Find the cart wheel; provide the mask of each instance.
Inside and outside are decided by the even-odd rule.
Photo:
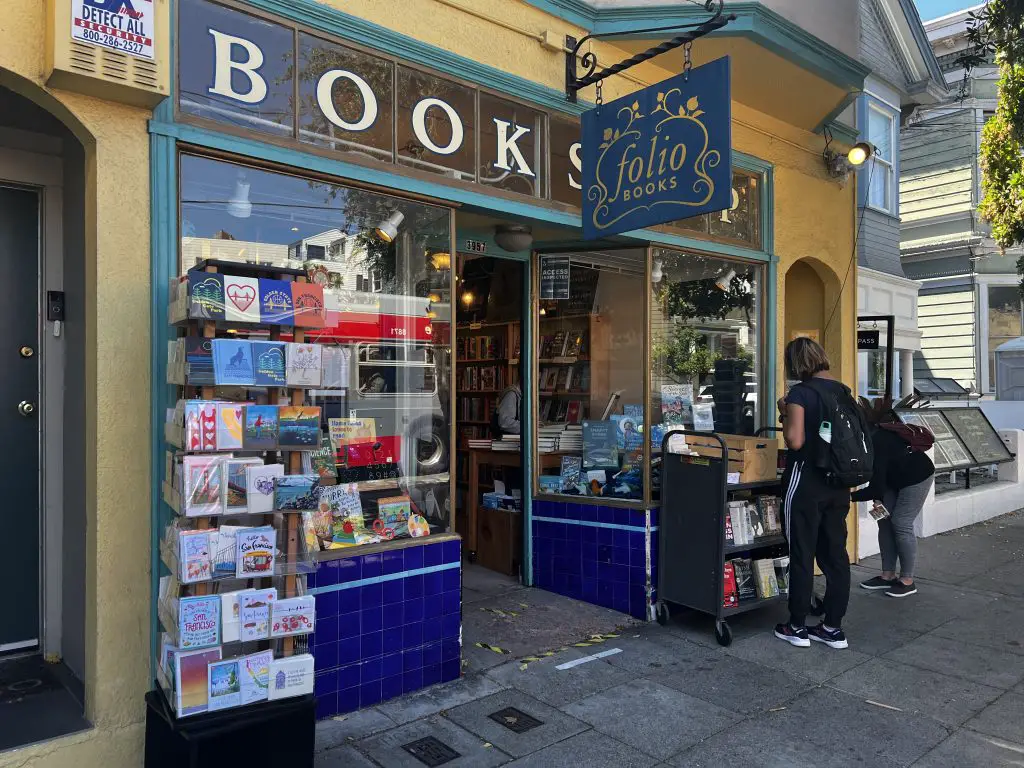
[[[667,605],[665,602],[659,601],[656,605],[655,615],[658,625],[665,626],[669,623],[670,613]]]
[[[732,644],[732,633],[728,623],[724,621],[716,622],[715,634],[717,642],[721,645],[726,647]]]

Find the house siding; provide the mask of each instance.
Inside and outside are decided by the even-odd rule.
[[[934,377],[952,378],[969,389],[977,384],[977,374],[975,358],[976,328],[975,295],[971,288],[957,288],[944,290],[922,291],[918,301],[918,326],[922,332],[921,351],[914,356],[914,378]]]
[[[890,215],[866,207],[862,212],[863,219],[860,229],[858,244],[858,265],[864,267],[898,276],[905,276],[900,260],[899,237],[899,219]]]
[[[975,202],[976,128],[973,110],[959,110],[904,128],[901,132],[900,204],[901,218],[904,225],[916,223],[920,226],[928,219],[965,213],[968,222],[967,231],[972,230],[969,223]]]
[[[873,74],[895,86],[902,88],[908,84],[909,77],[900,57],[896,53],[896,48],[880,16],[880,12],[874,0],[860,0],[860,14],[861,18],[859,48],[861,62],[871,67]]]

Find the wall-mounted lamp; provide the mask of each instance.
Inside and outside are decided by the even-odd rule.
[[[227,209],[228,214],[235,218],[247,218],[251,217],[252,207],[249,197],[250,184],[246,182],[246,178],[244,173],[239,172],[233,196],[228,202]]]
[[[386,243],[390,243],[394,241],[398,234],[398,230],[405,218],[404,214],[399,211],[395,210],[383,221],[375,228],[374,232],[379,239]]]
[[[508,252],[519,252],[529,250],[533,243],[532,229],[528,226],[517,224],[504,224],[495,227],[495,241],[499,247]]]
[[[651,273],[651,279],[652,283],[656,284],[660,283],[664,276],[663,269],[663,261],[659,259],[654,261]]]
[[[462,294],[461,299],[464,305],[469,306],[473,304],[475,298],[474,294],[470,291],[466,291]]]
[[[823,160],[827,171],[830,177],[837,179],[842,183],[847,179],[851,170],[861,167],[876,151],[875,147],[867,142],[859,142],[852,147],[845,156],[830,149],[832,139],[830,134],[826,134],[826,144],[822,154]]]

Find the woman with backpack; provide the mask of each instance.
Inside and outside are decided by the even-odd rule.
[[[788,450],[783,485],[786,535],[790,548],[789,621],[775,627],[775,636],[797,647],[809,647],[811,639],[837,649],[849,647],[841,623],[848,607],[850,582],[846,519],[850,509],[850,488],[871,472],[871,456],[867,436],[868,426],[849,389],[829,375],[830,362],[823,348],[810,338],[796,338],[787,345],[784,355],[787,377],[799,381],[779,403],[783,434]],[[815,559],[827,579],[823,603],[824,619],[817,627],[807,628],[804,621],[811,610]]]
[[[873,475],[868,487],[852,494],[853,501],[881,501],[890,515],[878,520],[878,535],[882,564],[882,574],[861,583],[861,587],[868,590],[884,590],[889,597],[900,598],[915,594],[917,590],[913,575],[917,545],[914,523],[921,511],[933,482],[935,469],[931,460],[925,452],[933,442],[932,434],[921,426],[900,423],[892,411],[891,401],[878,399],[872,404],[862,399],[866,417],[873,426],[872,440],[875,454]],[[896,572],[898,564],[900,570],[898,579]]]

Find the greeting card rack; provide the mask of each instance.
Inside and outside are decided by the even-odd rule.
[[[186,276],[172,280],[168,315],[179,336],[213,340],[255,338],[274,342],[287,340],[299,344],[305,343],[305,327],[323,326],[324,313],[322,291],[316,300],[317,286],[308,285],[304,270],[205,259]],[[169,419],[165,431],[168,447],[162,497],[174,516],[170,525],[177,529],[166,536],[160,547],[161,560],[173,576],[163,578],[157,613],[166,633],[160,651],[158,682],[172,711],[179,717],[214,710],[214,704],[185,706],[175,690],[176,680],[173,669],[182,628],[178,626],[180,597],[212,596],[220,585],[230,580],[233,589],[252,588],[262,591],[277,586],[276,599],[298,598],[305,594],[305,575],[315,568],[314,556],[305,545],[302,527],[302,509],[278,509],[238,516],[258,527],[241,529],[252,532],[262,525],[274,528],[272,567],[261,575],[205,574],[195,581],[180,579],[180,553],[174,546],[178,530],[211,531],[218,526],[212,515],[190,514],[179,484],[170,479],[184,456],[211,455],[209,449],[200,451],[185,441],[183,430]],[[179,387],[179,404],[193,400],[243,403],[266,406],[303,406],[306,393],[303,387],[283,386],[249,387],[196,383],[187,376],[172,380],[170,363],[167,378]],[[226,638],[223,630],[228,618],[221,609],[218,645],[239,642],[244,652],[274,652],[269,666],[272,673],[278,660],[305,653],[311,620],[293,634],[272,635],[261,640]],[[246,446],[230,455],[235,459],[251,458],[253,464],[283,464],[285,476],[303,473],[303,450],[279,448],[251,451]],[[312,693],[312,656],[295,660],[309,665],[296,674],[297,666],[288,667],[288,686],[295,690],[274,696],[274,679],[267,679],[271,699]],[[294,305],[270,300],[271,309],[280,308],[283,313],[268,323],[263,284],[290,287],[296,300]],[[223,292],[219,295],[199,294],[198,284],[208,282],[202,274],[216,275]],[[299,297],[314,296],[308,308],[304,298],[300,309]],[[232,292],[233,283],[243,283],[243,289]],[[284,325],[283,317],[291,318],[294,325]],[[170,594],[164,594],[163,582],[168,582]],[[302,617],[315,620],[314,613]],[[251,699],[240,704],[256,703]]]

